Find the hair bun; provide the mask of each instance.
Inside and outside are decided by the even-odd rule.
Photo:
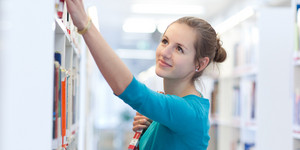
[[[217,38],[216,51],[215,53],[214,62],[216,62],[220,63],[225,61],[227,56],[227,54],[225,50],[222,46],[222,43],[218,37]]]

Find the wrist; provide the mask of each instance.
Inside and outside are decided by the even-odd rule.
[[[82,17],[85,19],[80,19],[80,22],[79,20],[77,25],[76,25],[78,30],[83,30],[87,24],[89,20],[89,17],[88,16],[84,16],[86,17]]]
[[[77,27],[77,32],[82,35],[86,33],[89,29],[90,28],[92,23],[90,17],[88,17],[86,22],[85,20],[85,23],[81,26],[83,27]]]

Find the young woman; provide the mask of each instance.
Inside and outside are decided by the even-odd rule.
[[[136,130],[148,128],[141,138],[139,146],[141,150],[177,150],[192,149],[203,150],[207,149],[209,138],[209,129],[210,125],[208,116],[209,112],[209,100],[204,98],[200,92],[195,89],[194,81],[201,76],[205,68],[212,62],[223,62],[226,58],[226,52],[221,46],[214,29],[205,21],[201,19],[192,17],[184,17],[179,19],[171,24],[164,33],[161,41],[157,48],[156,55],[156,74],[164,79],[164,94],[159,93],[152,91],[143,84],[136,80],[121,60],[108,45],[87,16],[83,6],[82,0],[67,0],[67,7],[75,25],[83,35],[84,39],[102,74],[116,95],[138,112],[136,116],[133,129]],[[151,119],[153,121],[150,126]]]

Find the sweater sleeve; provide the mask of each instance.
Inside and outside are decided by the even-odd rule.
[[[188,124],[193,123],[196,119],[196,113],[193,107],[183,98],[173,95],[166,95],[158,93],[149,89],[143,84],[138,81],[133,77],[131,82],[122,94],[118,96],[120,98],[134,109],[140,113],[155,121],[156,121],[166,126],[172,130],[178,132],[182,130],[182,128],[186,128]]]

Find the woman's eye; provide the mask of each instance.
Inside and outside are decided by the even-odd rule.
[[[179,46],[177,48],[179,52],[184,53],[183,49]]]
[[[168,41],[165,39],[164,38],[161,42],[164,44],[168,44]]]

